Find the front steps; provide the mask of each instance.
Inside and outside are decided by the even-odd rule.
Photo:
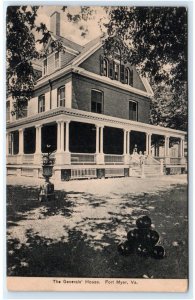
[[[152,177],[161,175],[161,165],[144,165],[144,173],[145,177]]]

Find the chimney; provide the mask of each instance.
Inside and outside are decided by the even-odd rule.
[[[54,33],[56,35],[60,36],[60,13],[56,11],[50,16],[50,31]]]

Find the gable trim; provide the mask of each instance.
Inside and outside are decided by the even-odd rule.
[[[134,93],[139,95],[144,96],[149,98],[153,96],[153,93],[150,93],[147,89],[147,92],[140,90],[128,85],[126,85],[118,81],[110,79],[109,77],[102,76],[85,70],[85,69],[75,66],[74,65],[72,71],[75,73],[79,74],[94,80],[99,81],[112,86],[117,87],[123,90]]]
[[[101,48],[102,44],[103,43],[99,42],[96,44],[91,48],[85,52],[79,57],[75,59],[73,63],[75,65],[73,66],[78,66],[88,58],[100,48]]]

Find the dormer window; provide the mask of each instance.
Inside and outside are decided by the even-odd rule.
[[[133,70],[131,70],[128,68],[126,68],[125,71],[125,83],[129,85],[133,86]]]
[[[44,59],[43,62],[43,75],[46,75],[47,73],[47,59]]]
[[[59,56],[59,52],[56,52],[55,55],[55,69],[58,69],[60,67]]]
[[[60,107],[65,107],[65,86],[61,86],[63,87],[58,88],[58,101],[57,106]]]
[[[115,62],[114,63],[114,78],[115,80],[119,80],[119,64]]]
[[[108,61],[105,57],[103,60],[103,74],[104,76],[108,76]]]

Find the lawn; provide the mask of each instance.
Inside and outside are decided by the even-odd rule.
[[[187,206],[187,184],[173,184],[170,188],[144,193],[127,193],[122,188],[120,193],[111,193],[104,196],[82,192],[66,191],[56,191],[56,200],[45,203],[38,202],[38,188],[8,185],[7,190],[7,276],[42,276],[85,277],[150,278],[188,278],[188,229]],[[166,256],[160,260],[149,257],[141,257],[136,254],[128,256],[123,256],[118,253],[117,247],[120,242],[125,240],[127,232],[135,227],[136,218],[145,214],[151,217],[156,230],[160,236],[160,243],[166,249]]]

